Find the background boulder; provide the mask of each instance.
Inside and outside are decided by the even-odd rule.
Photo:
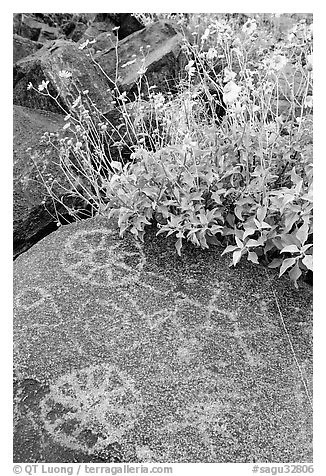
[[[21,59],[32,54],[42,47],[42,43],[34,41],[16,34],[14,34],[13,37],[13,63],[15,63]]]
[[[155,230],[150,229],[142,245],[130,236],[120,239],[115,223],[103,216],[62,227],[19,257],[14,264],[15,415],[14,462],[85,462],[89,461],[151,463],[250,463],[263,461],[279,463],[312,462],[312,413],[309,400],[312,389],[312,290],[303,283],[297,291],[286,278],[277,279],[275,271],[245,262],[229,269],[229,259],[210,249],[205,251],[186,246],[180,259],[176,254],[173,240],[155,236]],[[280,318],[279,304],[307,387],[305,388]]]
[[[95,58],[109,78],[114,79],[116,76],[116,66],[118,58],[118,86],[120,90],[132,93],[137,91],[137,81],[145,71],[149,86],[156,85],[161,92],[173,89],[180,67],[182,36],[167,22],[156,22],[139,31],[135,32],[118,43],[117,54],[114,46],[104,51],[98,53]]]
[[[13,120],[13,152],[14,160],[13,183],[13,238],[14,258],[28,249],[48,233],[56,229],[57,220],[53,201],[48,195],[47,190],[41,178],[40,173],[50,187],[54,179],[64,185],[68,184],[58,164],[59,160],[57,150],[49,144],[41,142],[42,135],[46,132],[54,134],[61,130],[64,123],[63,116],[45,111],[38,111],[14,105]],[[68,196],[65,199],[67,204],[83,207],[84,204]],[[64,207],[56,204],[58,213],[66,214]],[[53,191],[58,192],[55,181]]]
[[[36,88],[44,80],[49,80],[49,89],[54,96],[58,96],[59,103],[68,112],[82,91],[88,90],[90,99],[95,103],[101,112],[106,112],[112,108],[111,103],[112,97],[104,76],[98,70],[87,54],[79,49],[77,44],[71,41],[57,40],[49,43],[32,55],[17,62],[14,67],[14,85],[13,100],[14,104],[39,109],[43,109],[54,112],[63,112],[59,105],[48,97],[31,90],[27,90],[28,84],[32,83]],[[67,78],[60,76],[63,70],[72,76]]]

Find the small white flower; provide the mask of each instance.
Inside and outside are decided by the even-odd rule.
[[[277,55],[273,57],[270,65],[272,69],[279,71],[287,64],[287,60],[285,56],[281,55]]]
[[[191,59],[185,67],[185,71],[188,73],[189,77],[192,77],[195,73],[196,70],[194,66],[192,65],[194,65],[194,61],[192,60]]]
[[[49,83],[49,81],[44,81],[44,79],[40,85],[38,85],[38,89],[40,92],[44,90],[45,88],[46,90]]]
[[[201,41],[202,43],[208,39],[210,32],[209,28],[206,28],[204,33],[201,38]]]
[[[235,79],[236,75],[236,73],[232,71],[228,68],[225,68],[224,71],[224,82],[226,83]]]
[[[78,96],[76,100],[74,102],[71,107],[72,107],[73,110],[79,103],[81,99],[81,96]]]
[[[80,44],[79,49],[82,50],[87,47],[87,46],[89,43],[89,39],[86,39],[86,41]]]
[[[243,25],[242,30],[245,33],[249,35],[251,35],[257,28],[257,24],[255,19],[248,19],[246,23]]]
[[[216,49],[211,47],[211,49],[210,47],[206,55],[206,56],[208,60],[212,60],[216,58],[218,55]]]
[[[309,54],[311,55],[307,55],[307,69],[310,71],[312,71],[313,67],[313,53]]]
[[[126,96],[127,94],[125,90],[118,98],[118,99],[124,101],[122,100],[126,100]]]
[[[29,81],[27,88],[27,90],[29,90],[33,89],[33,84],[30,82]]]
[[[226,104],[230,104],[234,102],[238,97],[239,93],[241,89],[234,81],[230,81],[224,86],[223,91],[223,99],[225,103]]]
[[[76,152],[77,151],[82,147],[82,143],[78,141],[77,143],[76,141],[75,147]]]
[[[72,75],[72,73],[66,70],[62,70],[60,71],[59,72],[59,77],[63,79],[67,79],[71,77]]]
[[[245,106],[241,105],[242,104],[238,101],[237,101],[232,104],[232,112],[236,114],[239,114],[245,110]]]
[[[307,96],[304,102],[304,106],[307,107],[312,108],[313,106],[313,96],[309,96],[311,95]]]

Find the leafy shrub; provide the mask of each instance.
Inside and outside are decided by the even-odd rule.
[[[201,15],[202,24],[196,23],[193,16],[193,32],[185,32],[183,50],[188,59],[185,74],[179,85],[179,93],[174,97],[151,91],[146,102],[140,96],[131,104],[115,85],[116,100],[113,106],[117,108],[122,122],[116,127],[92,105],[86,92],[82,92],[66,119],[65,131],[70,135],[56,139],[60,165],[71,186],[63,190],[84,198],[97,213],[117,216],[121,235],[128,231],[143,240],[146,226],[155,221],[159,234],[175,235],[178,255],[185,239],[202,248],[220,244],[225,246],[223,253],[232,253],[231,265],[235,265],[244,257],[254,263],[262,262],[280,268],[280,275],[287,272],[295,284],[301,275],[312,269],[313,204],[312,189],[312,26],[300,19],[281,41],[275,42],[276,27],[271,18],[259,14],[247,19],[236,17],[229,19]],[[50,94],[44,82],[41,93]],[[123,147],[128,149],[127,159],[122,153]],[[181,18],[179,22],[181,28],[187,28]],[[118,150],[115,156],[110,152],[115,146]],[[53,195],[53,188],[47,184],[48,192]],[[53,143],[53,136],[45,139]],[[68,75],[62,74],[63,82]],[[189,41],[189,35],[196,39]]]

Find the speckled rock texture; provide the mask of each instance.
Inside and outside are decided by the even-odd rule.
[[[155,236],[155,230],[150,228],[142,245],[129,236],[120,239],[115,224],[102,216],[60,228],[18,258],[14,263],[15,421],[14,462],[187,462],[191,463],[242,462],[312,462],[312,412],[309,399],[312,393],[312,292],[308,285],[301,283],[297,291],[286,278],[278,279],[274,271],[246,263],[230,269],[228,257],[221,257],[218,248],[202,251],[187,245],[181,257],[176,254],[173,240]],[[301,372],[301,377],[279,314],[283,317]]]
[[[14,81],[13,102],[18,105],[38,109],[43,109],[54,112],[62,113],[62,108],[69,112],[82,91],[88,90],[89,97],[101,112],[105,113],[112,109],[112,96],[105,78],[99,71],[91,59],[75,42],[59,39],[52,42],[48,42],[37,52],[19,61],[14,65],[13,76]],[[31,82],[36,89],[43,81],[49,81],[48,88],[52,95],[58,98],[59,105],[52,99],[33,90],[27,90],[27,86]],[[61,71],[69,72],[72,76],[68,78],[62,78]]]

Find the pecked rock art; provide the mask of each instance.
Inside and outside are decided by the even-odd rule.
[[[168,283],[167,278],[160,278],[160,286],[151,285],[147,282],[159,278],[158,274],[150,272],[143,272],[146,261],[142,246],[138,241],[134,241],[130,244],[126,245],[123,241],[115,242],[116,233],[108,229],[96,229],[89,231],[83,231],[77,232],[68,239],[60,258],[63,270],[76,280],[94,286],[105,288],[119,287],[127,285],[131,283],[136,283],[143,287],[147,287],[153,292],[159,294],[165,293],[162,287],[164,281]]]
[[[132,380],[126,373],[111,365],[100,365],[83,369],[78,372],[72,372],[61,377],[50,386],[50,391],[41,403],[41,413],[46,431],[52,436],[54,440],[70,448],[94,453],[99,452],[110,444],[120,442],[125,434],[132,430],[139,414],[142,410],[142,396]]]
[[[230,269],[224,257],[217,260],[213,252],[186,252],[181,259],[175,256],[173,243],[150,235],[142,244],[127,236],[121,240],[115,227],[104,218],[99,217],[59,229],[16,260],[14,273],[15,295],[14,303],[15,365],[21,386],[26,379],[36,378],[45,385],[43,393],[33,405],[16,413],[16,439],[21,447],[31,438],[35,442],[28,461],[61,462],[74,461],[196,462],[311,461],[311,410],[307,393],[312,391],[311,384],[305,385],[302,380],[309,381],[311,373],[311,313],[309,287],[298,292],[283,282],[279,284],[270,276],[281,302],[286,300],[287,306],[284,315],[290,330],[296,355],[296,362],[279,319],[275,299],[269,289],[266,274],[257,267]],[[17,461],[23,458],[21,450],[16,449]],[[57,448],[51,457],[51,447]]]

